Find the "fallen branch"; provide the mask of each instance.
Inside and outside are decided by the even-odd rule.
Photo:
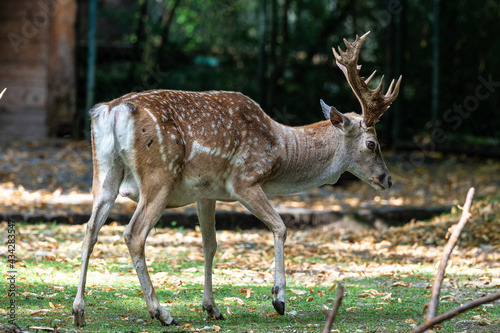
[[[463,305],[438,316],[428,319],[422,324],[416,327],[412,331],[412,333],[420,333],[438,324],[467,311],[480,305],[492,302],[500,298],[500,292],[493,294],[474,300]]]
[[[452,233],[443,251],[439,268],[434,280],[432,287],[431,299],[428,306],[426,320],[430,320],[436,316],[440,292],[442,283],[449,258],[457,242],[463,228],[471,216],[470,210],[475,191],[473,187],[471,187],[468,192],[460,220],[457,224],[452,227]]]
[[[336,298],[335,301],[334,305],[332,309],[328,314],[323,331],[323,333],[330,333],[331,329],[337,313],[340,307],[344,293],[344,288],[342,284],[339,284],[337,290]]]
[[[37,326],[30,326],[31,331],[32,330],[35,330],[35,332],[41,331],[45,331],[58,333],[62,332],[59,328],[55,327],[51,327]]]
[[[480,305],[500,299],[500,293],[497,293],[474,300],[438,316],[436,316],[437,309],[440,291],[445,272],[446,266],[452,251],[464,226],[471,216],[470,210],[475,191],[473,187],[468,192],[461,217],[458,223],[451,228],[452,233],[444,249],[441,259],[440,265],[433,284],[431,298],[429,303],[426,321],[422,324],[414,328],[411,332],[416,333],[426,332],[430,328],[438,324]]]

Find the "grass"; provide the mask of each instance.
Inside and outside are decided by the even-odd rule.
[[[219,321],[207,319],[201,309],[203,266],[200,235],[198,230],[158,229],[149,237],[146,251],[151,275],[161,304],[167,308],[181,327],[162,327],[157,320],[151,320],[146,309],[140,286],[121,236],[124,226],[111,225],[103,228],[92,258],[87,282],[85,315],[87,323],[82,332],[295,332],[321,332],[325,319],[320,309],[322,304],[331,305],[336,285],[341,282],[347,290],[333,329],[339,332],[407,332],[417,324],[423,322],[422,308],[429,298],[431,285],[440,248],[415,244],[406,247],[394,241],[367,241],[366,237],[347,237],[327,232],[323,229],[290,232],[286,247],[287,289],[286,315],[279,317],[275,313],[270,300],[273,277],[272,264],[273,257],[272,236],[266,230],[218,232],[219,250],[214,267],[214,291],[216,302],[227,320]],[[0,323],[8,324],[8,299],[14,299],[17,305],[16,322],[19,326],[56,326],[66,331],[80,331],[72,325],[71,311],[79,275],[79,254],[84,226],[60,226],[53,224],[30,225],[16,224],[16,296],[8,298],[8,282],[0,283],[0,293],[6,301],[0,303]],[[473,247],[466,247],[455,253],[441,292],[439,314],[484,294],[497,291],[500,286],[498,252],[484,253]],[[440,325],[440,332],[500,332],[500,306],[497,302],[466,313]],[[1,236],[7,239],[6,228],[0,228]],[[7,277],[8,264],[5,260],[3,275]],[[6,247],[0,247],[0,254],[7,255]]]
[[[287,315],[276,317],[269,298],[271,284],[220,285],[216,286],[215,297],[227,320],[217,321],[206,319],[200,308],[202,285],[191,281],[200,279],[202,272],[185,273],[192,267],[200,267],[202,262],[193,262],[191,267],[183,266],[173,270],[168,279],[175,282],[156,286],[159,299],[170,311],[182,327],[161,327],[158,322],[149,318],[137,279],[120,262],[109,262],[111,269],[103,273],[94,269],[89,275],[86,299],[86,315],[88,325],[81,329],[85,332],[171,332],[198,330],[214,331],[217,325],[223,332],[265,332],[269,331],[286,332],[321,332],[324,321],[324,317],[320,310],[322,303],[331,303],[334,292],[331,286],[305,287],[298,280],[288,279],[289,289],[287,296]],[[346,294],[334,328],[342,332],[386,332],[409,331],[415,323],[422,321],[421,308],[428,300],[430,293],[428,288],[431,267],[422,266],[418,271],[395,280],[395,276],[385,276],[374,278],[348,278],[343,281],[346,287]],[[75,263],[67,262],[27,260],[18,270],[17,324],[22,327],[30,325],[45,326],[71,327],[71,309],[78,276]],[[490,332],[499,331],[500,307],[487,305],[441,325],[441,332],[460,332],[472,325],[475,332]],[[470,298],[477,298],[485,291],[477,288],[460,288],[460,297],[456,297],[456,301],[441,301],[440,312],[450,310]],[[152,264],[153,272],[167,268],[162,263]],[[458,276],[463,281],[479,278],[479,276]],[[478,315],[483,319],[484,323],[469,318]],[[442,292],[442,296],[449,294],[449,287]],[[5,295],[5,283],[0,292]],[[396,281],[402,286],[395,286]]]

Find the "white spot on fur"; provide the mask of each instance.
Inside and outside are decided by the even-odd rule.
[[[156,118],[149,110],[150,109],[145,108],[144,109],[150,116],[155,123],[157,123],[157,119]]]
[[[178,158],[179,156],[177,155],[173,158],[175,159],[172,159],[169,165],[169,170],[173,170],[174,163]]]

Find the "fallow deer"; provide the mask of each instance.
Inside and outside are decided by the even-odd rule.
[[[147,236],[159,219],[165,208],[182,206],[196,202],[205,259],[205,274],[202,307],[211,318],[224,319],[214,301],[212,290],[212,263],[217,247],[215,227],[215,200],[240,202],[273,232],[275,249],[275,272],[272,305],[281,316],[285,311],[285,280],[284,249],[286,226],[267,198],[265,194],[283,194],[301,191],[322,185],[335,183],[343,172],[348,171],[381,191],[392,186],[391,177],[382,157],[374,125],[398,95],[401,76],[395,85],[393,80],[386,94],[381,93],[383,76],[378,88],[371,90],[367,85],[373,74],[366,81],[359,76],[358,56],[368,33],[352,42],[345,41],[347,51],[333,51],[337,64],[343,72],[361,105],[362,115],[351,113],[344,114],[321,101],[322,110],[327,120],[303,127],[288,127],[273,120],[263,112],[257,103],[240,93],[220,91],[197,92],[158,90],[127,94],[110,102],[96,105],[90,112],[92,120],[93,182],[93,209],[82,245],[81,270],[77,294],[73,305],[74,325],[84,325],[84,293],[89,259],[98,235],[118,194],[138,202],[137,208],[125,230],[124,237],[140,282],[149,314],[165,325],[176,324],[168,310],[161,307],[148,273],[144,250]]]

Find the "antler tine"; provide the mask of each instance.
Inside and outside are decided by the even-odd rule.
[[[337,65],[341,69],[358,100],[361,106],[363,118],[366,126],[370,127],[375,125],[379,118],[383,114],[398,95],[401,78],[401,76],[394,87],[394,79],[385,95],[382,91],[383,87],[384,76],[383,75],[377,87],[373,90],[368,88],[368,84],[374,76],[376,72],[375,70],[366,80],[359,75],[362,66],[357,64],[361,48],[367,36],[371,32],[368,32],[360,37],[356,34],[356,39],[352,42],[347,41],[344,37],[344,41],[346,48],[345,52],[338,46],[338,52],[332,48]]]
[[[365,81],[366,84],[368,85],[371,80],[374,76],[376,74],[377,70],[375,70]]]
[[[396,84],[396,85],[393,90],[391,90],[395,81],[394,78],[392,81],[385,96],[386,97],[396,98],[399,92],[399,87],[402,79],[402,75],[400,75]]]
[[[391,90],[393,87],[395,80],[393,79],[390,84],[388,89],[385,95],[383,96],[388,97],[391,95]]]
[[[376,94],[380,94],[383,86],[384,77],[385,77],[383,74],[380,80],[379,85],[372,91]]]

